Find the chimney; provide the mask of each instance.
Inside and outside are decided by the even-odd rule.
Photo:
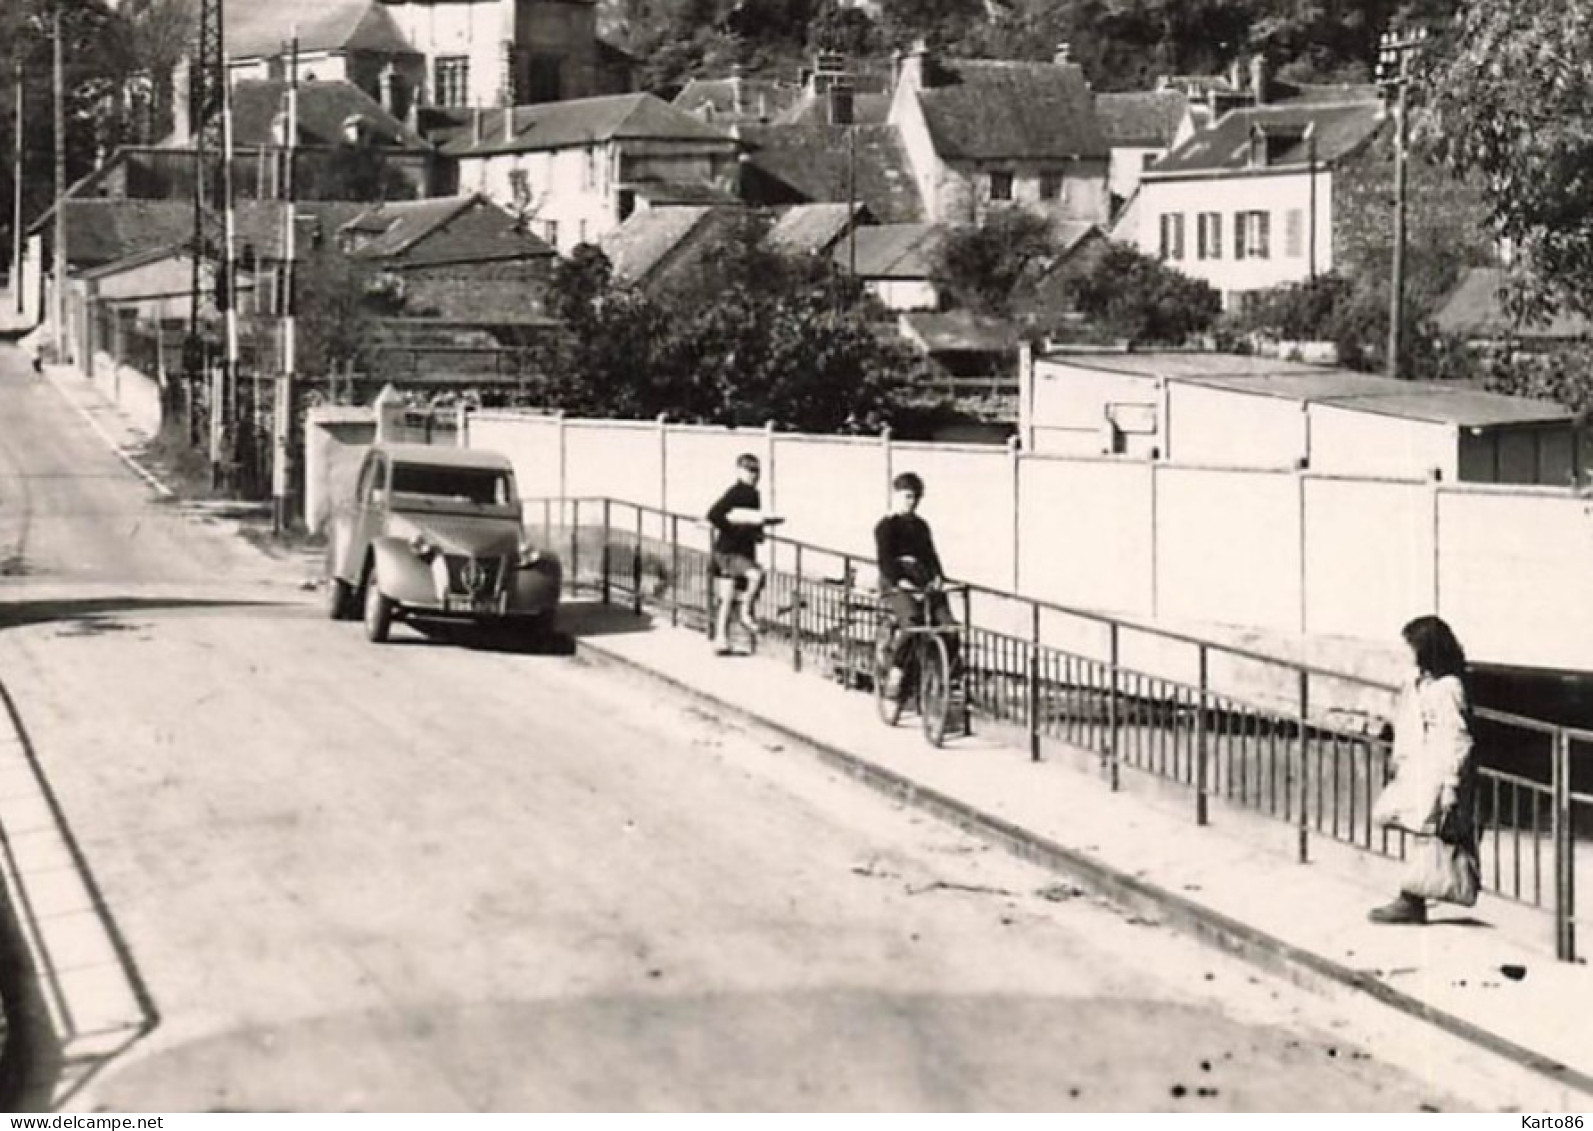
[[[1071,44],[1067,41],[1063,41],[1057,44],[1053,60],[1054,64],[1059,65],[1068,65],[1072,63],[1071,54]]]
[[[744,78],[744,67],[738,63],[732,65],[730,82],[732,98],[732,109],[738,117],[744,115],[745,111]]]
[[[1256,105],[1264,105],[1267,100],[1269,77],[1267,60],[1264,54],[1257,53],[1250,59],[1250,87],[1253,100]]]
[[[471,110],[472,141],[473,145],[479,146],[484,139],[484,119],[483,110],[478,107]]]
[[[515,135],[514,108],[512,105],[503,107],[503,123],[502,138],[503,142],[508,143],[512,141]]]
[[[1244,90],[1244,78],[1241,61],[1236,57],[1230,64],[1228,75],[1228,83],[1235,92]]]

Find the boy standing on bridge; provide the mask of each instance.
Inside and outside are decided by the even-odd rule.
[[[740,622],[755,639],[758,627],[752,611],[763,580],[763,574],[756,561],[757,547],[764,537],[764,526],[768,519],[762,514],[760,493],[757,486],[761,475],[761,464],[755,455],[744,453],[737,458],[738,478],[708,510],[707,519],[714,532],[712,547],[712,576],[718,605],[713,638],[717,655],[728,655],[731,651],[729,636],[731,612],[739,589],[741,596]]]

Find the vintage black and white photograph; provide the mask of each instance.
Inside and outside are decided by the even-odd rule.
[[[0,0],[0,1110],[58,1115],[269,1113],[1572,1113],[1593,1110],[1593,572],[1593,0]]]

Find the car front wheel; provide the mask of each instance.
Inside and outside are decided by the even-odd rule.
[[[381,592],[375,578],[373,577],[367,582],[364,610],[364,627],[367,638],[372,642],[381,643],[388,639],[394,612],[394,603]]]

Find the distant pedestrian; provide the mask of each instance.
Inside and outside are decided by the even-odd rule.
[[[713,643],[718,654],[725,655],[731,652],[729,633],[732,611],[739,597],[741,625],[755,638],[758,626],[753,610],[763,581],[763,573],[757,562],[757,549],[764,537],[764,526],[776,520],[764,514],[758,485],[761,475],[761,464],[755,455],[746,452],[737,458],[737,479],[709,509],[707,519],[714,531],[711,563],[717,606]]]
[[[1406,830],[1413,838],[1407,849],[1408,870],[1396,900],[1371,911],[1368,918],[1380,923],[1425,923],[1429,898],[1469,906],[1476,901],[1479,876],[1476,836],[1473,820],[1474,750],[1464,651],[1447,623],[1435,616],[1423,616],[1406,623],[1401,634],[1411,653],[1414,671],[1401,693],[1396,713],[1392,756],[1394,775],[1377,801],[1373,818],[1378,825]]]

